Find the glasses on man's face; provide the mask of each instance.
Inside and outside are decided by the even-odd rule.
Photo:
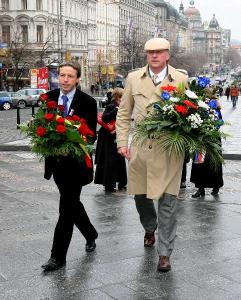
[[[149,55],[158,55],[163,53],[167,51],[168,50],[149,50],[145,52]]]

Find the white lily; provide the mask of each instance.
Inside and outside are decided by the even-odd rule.
[[[175,97],[170,97],[170,99],[169,100],[173,102],[179,102],[181,100],[179,98]]]
[[[198,99],[198,97],[194,92],[190,90],[186,90],[185,93],[186,96],[191,99]]]
[[[210,108],[208,104],[207,104],[203,101],[202,100],[198,100],[198,106],[204,108],[205,109],[209,109]]]

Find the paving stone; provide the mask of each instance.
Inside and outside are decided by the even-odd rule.
[[[75,228],[68,254],[66,267],[56,272],[43,276],[40,266],[49,258],[54,228],[58,217],[58,207],[59,195],[53,180],[48,181],[43,179],[43,163],[29,152],[0,152],[0,300],[33,300],[108,299],[127,299],[204,300],[241,299],[241,196],[241,161],[226,161],[224,168],[224,186],[220,191],[219,197],[212,197],[208,188],[204,199],[193,199],[191,195],[195,189],[191,183],[179,194],[179,225],[172,260],[172,271],[166,274],[156,272],[158,257],[155,247],[149,249],[143,248],[143,239],[144,231],[140,224],[133,198],[125,193],[116,193],[116,195],[105,195],[102,186],[91,184],[83,188],[81,199],[93,223],[97,227],[99,234],[96,251],[92,253],[85,253],[85,240]],[[232,114],[232,119],[238,121],[238,110]],[[238,149],[238,139],[229,142]],[[188,164],[188,174],[190,174],[190,164]],[[4,140],[10,140],[11,135]]]

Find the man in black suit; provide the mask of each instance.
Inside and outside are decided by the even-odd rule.
[[[60,193],[59,214],[59,218],[55,229],[53,242],[50,259],[41,267],[46,271],[54,271],[65,265],[67,252],[71,240],[74,224],[78,228],[86,240],[85,250],[88,252],[94,251],[96,247],[95,241],[98,237],[98,233],[90,221],[83,205],[80,201],[80,197],[82,186],[90,183],[93,179],[93,168],[89,168],[82,162],[67,156],[63,156],[56,158],[51,157],[45,160],[45,172],[44,177],[49,180],[52,175]],[[47,100],[55,101],[60,105],[65,105],[65,115],[74,114],[85,119],[88,126],[96,135],[97,113],[97,105],[95,99],[76,88],[80,78],[80,69],[78,64],[72,63],[65,63],[59,66],[59,80],[60,88],[47,93]]]

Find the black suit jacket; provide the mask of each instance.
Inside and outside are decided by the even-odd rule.
[[[60,172],[66,175],[63,176],[69,176],[69,174],[73,175],[76,178],[78,178],[78,182],[82,185],[85,185],[89,183],[93,180],[93,168],[87,168],[84,162],[80,163],[80,162],[70,157],[64,157],[58,157],[60,158],[49,157],[45,159],[45,167],[44,178],[49,180],[54,172]],[[69,111],[74,110],[73,114],[77,115],[81,118],[85,119],[89,128],[94,131],[96,138],[97,113],[97,107],[96,100],[90,96],[76,88],[76,92],[73,98]],[[60,89],[56,89],[51,91],[47,93],[49,100],[58,102],[58,100],[60,93]]]

